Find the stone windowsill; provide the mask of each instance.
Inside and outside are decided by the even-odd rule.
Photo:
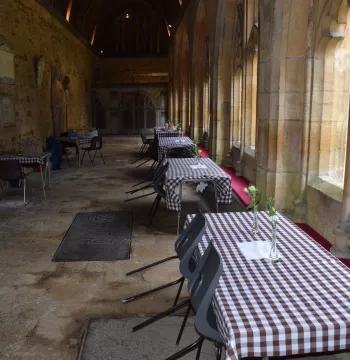
[[[342,202],[343,196],[343,188],[333,180],[330,178],[325,176],[319,177],[319,176],[309,182],[309,186],[319,191],[328,197],[331,198],[336,201],[341,202]]]
[[[255,158],[255,148],[248,146],[245,149],[245,154],[251,156],[253,158]]]
[[[240,149],[241,145],[241,142],[239,141],[234,141],[232,145],[234,148],[239,149]]]

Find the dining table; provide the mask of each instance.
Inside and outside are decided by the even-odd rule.
[[[157,139],[163,137],[177,137],[181,136],[180,132],[177,130],[162,128],[156,128],[154,129],[155,139]]]
[[[91,144],[91,141],[92,137],[90,136],[76,136],[72,137],[64,136],[60,136],[62,137],[58,137],[58,139],[61,143],[63,147],[75,147],[77,152],[78,158],[77,157],[78,167],[82,166],[81,165],[81,149],[83,145]]]
[[[197,257],[201,256],[211,241],[223,260],[223,272],[213,297],[213,307],[216,315],[218,328],[226,348],[226,360],[237,360],[247,357],[259,357],[263,358],[324,353],[350,350],[350,269],[285,216],[277,212],[278,219],[276,236],[279,261],[272,263],[264,252],[261,258],[252,260],[241,248],[247,245],[255,247],[262,243],[267,246],[271,246],[271,222],[267,211],[258,211],[258,219],[260,231],[256,234],[252,234],[253,212],[211,213],[205,214],[207,228],[197,250]],[[195,215],[187,215],[185,226],[193,219]]]
[[[161,161],[167,153],[168,150],[175,149],[182,149],[187,152],[193,154],[193,150],[194,144],[192,140],[190,138],[186,137],[160,137],[158,140],[158,161]]]
[[[166,205],[169,210],[178,212],[178,229],[177,233],[179,233],[179,228],[181,213],[182,194],[183,184],[188,183],[205,183],[203,184],[212,183],[214,187],[216,204],[216,211],[218,211],[218,204],[230,204],[233,198],[232,191],[231,177],[224,172],[216,163],[209,158],[170,158],[166,160],[170,163],[165,178]]]
[[[43,152],[42,154],[36,155],[27,155],[19,153],[10,153],[0,154],[0,161],[5,161],[14,160],[19,162],[21,166],[27,167],[30,166],[39,166],[41,175],[41,179],[44,198],[46,198],[46,192],[45,188],[50,185],[51,175],[51,165],[50,161],[51,153],[49,152]]]

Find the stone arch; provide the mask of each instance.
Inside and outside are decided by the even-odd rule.
[[[204,0],[200,0],[197,7],[194,35],[194,42],[192,60],[192,73],[193,79],[192,83],[193,92],[193,96],[191,96],[192,108],[191,134],[195,139],[199,139],[203,133],[204,122],[203,111],[205,105],[203,101],[204,95],[204,89],[205,61],[207,45],[207,40],[209,32],[209,27]]]
[[[219,3],[216,20],[216,28],[215,49],[218,49],[214,56],[215,59],[213,79],[218,79],[213,82],[212,90],[213,92],[213,114],[211,123],[210,134],[211,152],[212,156],[217,162],[222,163],[229,152],[231,148],[231,121],[230,119],[232,107],[232,59],[236,58],[234,52],[236,44],[235,34],[239,32],[239,22],[237,16],[237,0],[226,0]]]
[[[315,31],[315,42],[313,54],[313,77],[311,85],[313,107],[310,109],[312,122],[312,131],[315,135],[310,138],[310,156],[312,160],[309,165],[310,180],[314,182],[315,176],[331,181],[342,187],[344,182],[344,174],[345,154],[347,138],[346,138],[348,123],[350,89],[348,85],[350,81],[350,51],[346,49],[350,48],[350,9],[347,0],[335,0],[324,5],[317,20],[317,27]]]

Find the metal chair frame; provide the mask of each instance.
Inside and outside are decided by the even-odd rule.
[[[88,155],[93,166],[94,166],[94,161],[98,150],[103,160],[103,163],[106,164],[104,157],[103,150],[102,152],[103,143],[103,139],[101,135],[97,135],[99,136],[96,136],[91,139],[91,143],[90,147],[84,148],[81,149],[84,150],[83,156],[81,160],[80,164],[82,164],[84,159],[85,153],[88,152]],[[91,158],[90,153],[90,151],[95,151],[93,158]]]
[[[183,286],[185,279],[189,279],[193,274],[195,267],[194,255],[198,245],[202,238],[207,226],[206,219],[199,210],[195,217],[191,222],[188,227],[184,230],[175,243],[175,250],[178,256],[173,256],[159,261],[128,273],[125,275],[128,276],[140,272],[155,266],[177,258],[180,258],[180,270],[182,277],[177,280],[151,290],[128,298],[123,300],[123,304],[140,298],[155,292],[159,291],[177,284],[180,284],[179,288],[176,295],[173,307],[151,318],[132,328],[131,331],[134,332],[139,330],[149,325],[189,304],[189,300],[188,299],[178,304],[178,302]]]

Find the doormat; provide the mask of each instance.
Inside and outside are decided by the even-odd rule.
[[[72,223],[57,250],[52,260],[54,262],[94,261],[110,261],[130,259],[131,240],[132,236],[133,218],[132,212],[91,212],[89,213],[78,213]]]

